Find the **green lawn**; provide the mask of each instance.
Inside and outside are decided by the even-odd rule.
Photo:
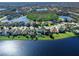
[[[54,34],[53,33],[54,39],[52,39],[48,36],[42,35],[44,36],[38,37],[38,40],[56,40],[66,38],[78,36],[71,32],[67,32],[65,33]],[[0,36],[0,40],[31,40],[30,36],[29,38],[28,38],[24,36],[17,36],[13,38],[13,36],[8,37],[6,36]]]
[[[55,34],[53,35],[55,39],[55,40],[60,39],[72,37],[76,36],[74,33],[70,32],[65,32],[67,33],[63,33]]]

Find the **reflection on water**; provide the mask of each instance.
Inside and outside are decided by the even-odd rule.
[[[34,56],[32,55],[59,55],[57,56],[66,55],[71,55],[69,56],[74,55],[79,55],[79,37],[73,37],[75,38],[71,38],[62,40],[55,40],[41,41],[43,40],[39,41],[35,41],[31,40],[27,41],[23,40],[24,41],[19,40],[5,41],[0,41],[0,55],[7,55],[5,56],[9,55],[12,56],[10,55],[15,56],[13,55],[17,56],[20,55],[20,56],[24,55],[23,56],[30,55]]]
[[[17,51],[18,45],[16,45],[16,42],[12,41],[14,42],[10,41],[4,41],[3,43],[2,41],[0,48],[2,49],[0,49],[2,53],[7,54],[5,55],[10,55],[17,54],[18,49]]]
[[[21,49],[22,49],[20,44],[20,40],[19,42],[17,41],[1,41],[0,44],[0,55],[21,55]]]

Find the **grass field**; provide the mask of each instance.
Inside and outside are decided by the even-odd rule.
[[[44,36],[38,37],[38,40],[56,40],[60,39],[73,37],[78,36],[71,32],[67,32],[65,33],[53,34],[54,39],[52,39],[48,36],[42,35]],[[31,40],[30,36],[29,38],[28,38],[24,36],[17,36],[13,38],[13,36],[7,37],[9,36],[0,36],[0,40]],[[34,39],[35,41],[35,38]]]

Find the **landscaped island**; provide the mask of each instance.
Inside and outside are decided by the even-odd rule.
[[[67,38],[78,36],[79,36],[79,23],[77,22],[76,21],[76,20],[69,15],[67,14],[68,15],[60,14],[53,12],[47,11],[47,8],[44,13],[44,11],[42,12],[31,11],[23,15],[21,14],[20,16],[13,18],[12,16],[5,16],[6,17],[0,18],[0,40],[55,40]],[[11,18],[11,17],[12,17],[12,21]]]

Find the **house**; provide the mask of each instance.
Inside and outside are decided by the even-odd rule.
[[[58,27],[55,26],[50,28],[50,32],[55,33],[59,33],[59,31]]]

